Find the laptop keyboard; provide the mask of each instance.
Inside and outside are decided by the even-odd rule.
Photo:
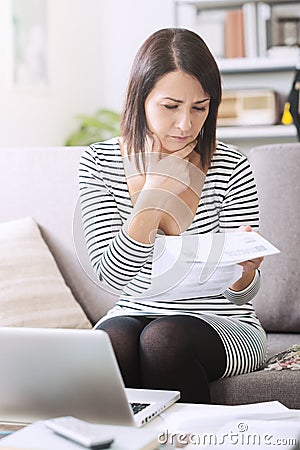
[[[130,405],[134,414],[136,414],[141,411],[145,408],[151,404],[147,403],[130,403]]]

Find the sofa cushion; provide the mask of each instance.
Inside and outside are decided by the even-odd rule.
[[[272,357],[272,356],[289,348],[295,345],[299,345],[300,343],[300,334],[292,333],[268,333],[267,335],[268,355],[268,359]]]
[[[78,172],[78,164],[84,147],[22,147],[0,148],[0,165],[1,169],[0,182],[0,223],[28,216],[34,217],[39,226],[43,237],[53,256],[66,283],[70,288],[75,298],[83,308],[90,320],[95,323],[114,305],[118,297],[99,286],[99,282],[90,262],[82,228],[81,211],[77,200],[79,195]],[[77,232],[76,240],[81,243],[80,258],[79,262],[74,245],[75,236],[73,231]],[[77,227],[72,231],[73,218],[75,214]],[[84,270],[80,263],[85,261]],[[78,203],[78,208],[74,207]]]
[[[286,407],[300,409],[299,381],[300,375],[299,371],[286,370],[280,371],[270,371],[261,370],[254,372],[235,376],[215,381],[210,383],[210,388],[212,403],[217,404],[224,404],[233,405],[253,403],[257,403],[267,401],[278,401],[285,405]]]
[[[253,403],[268,401],[279,401],[287,407],[292,408],[300,409],[300,396],[299,391],[300,371],[285,370],[281,371],[273,371],[259,370],[254,372],[226,378],[214,381],[210,383],[210,390],[212,403],[217,404],[233,405]],[[279,352],[285,350],[295,344],[300,344],[300,334],[284,333],[268,333],[268,358]]]
[[[300,144],[281,144],[257,147],[250,150],[248,154],[248,158],[251,164],[257,184],[260,206],[260,232],[276,246],[280,249],[281,253],[277,255],[266,257],[261,267],[262,279],[261,289],[253,302],[256,311],[266,331],[279,332],[300,332],[300,267],[299,260],[300,238],[300,210],[298,206],[300,195],[299,169],[300,165]]]
[[[0,223],[0,326],[56,327],[61,328],[91,328],[91,324],[64,281],[53,257],[43,239],[36,223],[30,216],[22,219]]]

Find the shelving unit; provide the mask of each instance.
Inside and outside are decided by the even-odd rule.
[[[217,127],[217,138],[218,140],[235,146],[245,154],[252,148],[255,146],[277,143],[276,144],[297,142],[297,137],[296,128],[292,125],[285,126],[283,125],[276,125],[272,126],[265,126],[233,127]]]
[[[283,39],[282,33],[284,29],[279,30],[280,23],[284,18],[291,21],[291,16],[300,23],[300,0],[194,0],[174,0],[174,14],[175,26],[185,26],[198,32],[201,36],[202,26],[205,39],[205,27],[215,26],[216,19],[220,26],[224,25],[225,17],[212,18],[216,12],[225,13],[235,10],[240,10],[242,14],[243,37],[245,50],[245,56],[251,58],[268,56],[268,47],[282,45],[286,46],[291,44],[283,43],[279,44],[277,39]],[[205,13],[210,15],[205,17],[209,23],[205,22],[198,23],[199,19]],[[218,31],[216,35],[212,35],[211,44],[222,36]],[[300,36],[298,31],[295,44],[300,45]],[[286,40],[290,42],[292,36],[286,36]],[[215,54],[216,57],[221,57],[221,54]],[[280,13],[282,17],[275,15]],[[293,27],[297,29],[297,23]],[[289,30],[292,25],[289,23]]]
[[[259,57],[255,58],[236,58],[230,59],[222,58],[217,60],[221,74],[244,73],[253,73],[280,72],[294,71],[296,67],[296,61],[291,61],[284,59],[279,59],[263,57]],[[300,49],[299,52],[300,55]]]
[[[271,26],[274,19],[273,9],[292,6],[292,11],[300,18],[300,0],[174,0],[175,26],[189,28],[202,36],[215,56],[222,76],[223,89],[231,90],[245,88],[268,88],[277,92],[283,104],[291,88],[295,70],[300,63],[300,49],[294,48],[283,56],[268,56]],[[297,142],[297,134],[294,126],[272,125],[268,126],[253,126],[219,127],[217,133],[218,139],[231,142],[246,150],[256,145],[274,142]],[[236,9],[242,10],[244,24],[245,57],[239,58],[225,58],[215,44],[217,40],[222,41],[222,34],[217,28],[227,12]],[[212,49],[204,33],[209,33],[212,37]],[[206,14],[203,20],[199,22],[200,14]],[[212,26],[206,24],[211,18]]]
[[[248,140],[255,132],[255,138],[264,139],[283,139],[291,137],[296,137],[297,133],[295,127],[290,125],[289,126],[279,125],[274,126],[270,126],[244,127],[219,127],[217,134],[218,139],[223,140],[221,139],[227,140],[229,139],[242,141],[243,140]]]
[[[217,9],[234,8],[238,7],[247,3],[252,3],[256,4],[261,3],[266,3],[271,5],[286,4],[288,3],[295,4],[299,3],[299,0],[175,0],[175,3],[178,5],[182,4],[191,5],[199,9]]]

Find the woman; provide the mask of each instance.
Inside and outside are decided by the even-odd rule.
[[[179,389],[183,402],[210,403],[209,381],[255,370],[263,363],[266,353],[266,337],[250,301],[257,293],[260,283],[259,267],[263,258],[244,262],[242,276],[221,295],[200,298],[195,291],[191,298],[166,300],[163,295],[161,301],[148,301],[138,296],[150,287],[153,250],[157,234],[178,235],[225,232],[241,229],[247,231],[258,228],[258,202],[255,184],[248,161],[239,151],[216,141],[216,119],[221,96],[220,74],[215,61],[203,40],[196,33],[183,29],[165,29],[156,32],[147,39],[138,52],[134,62],[128,86],[121,122],[121,137],[91,145],[82,156],[80,164],[80,182],[83,222],[91,262],[100,280],[121,292],[115,307],[95,326],[109,334],[126,386],[136,388]]]

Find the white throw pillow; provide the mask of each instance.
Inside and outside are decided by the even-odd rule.
[[[0,326],[16,326],[62,328],[91,328],[91,325],[84,312],[66,285],[62,276],[50,251],[43,239],[36,223],[31,217],[21,219],[0,224]]]

